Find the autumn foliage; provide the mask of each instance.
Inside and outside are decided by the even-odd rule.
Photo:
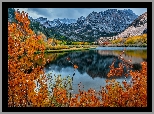
[[[29,27],[30,22],[28,18],[28,15],[23,12],[21,13],[17,11],[15,13],[16,18],[18,21],[18,23],[8,23],[8,106],[10,107],[14,107],[14,106],[18,107],[25,106],[37,106],[41,105],[43,99],[47,97],[47,91],[46,86],[41,80],[45,78],[40,76],[40,75],[44,73],[42,66],[39,66],[36,64],[33,62],[39,59],[42,59],[42,65],[46,64],[46,62],[44,59],[44,55],[43,53],[39,54],[35,57],[34,52],[39,50],[43,52],[45,48],[42,44],[42,40],[41,36],[36,36],[32,30]],[[36,86],[36,85],[33,80],[40,80],[38,81],[41,85],[41,87],[39,93],[35,94],[37,93],[33,90]]]
[[[133,36],[126,38],[119,38],[111,41],[112,44],[117,44],[121,43],[127,45],[131,44],[142,45],[146,45],[147,43],[147,34],[143,34],[138,36]]]
[[[72,89],[71,83],[72,84],[73,79],[69,77],[65,78],[61,78],[61,76],[55,77],[55,83],[49,83],[52,85],[48,87],[52,88],[52,92],[49,92],[47,83],[48,77],[52,78],[53,74],[45,75],[43,68],[45,64],[51,60],[46,59],[44,55],[45,46],[44,40],[41,35],[36,35],[29,27],[30,22],[28,18],[28,14],[21,12],[16,11],[15,16],[18,22],[19,23],[8,23],[8,107],[102,107],[147,107],[147,62],[141,62],[142,68],[140,71],[133,71],[131,70],[124,75],[132,76],[132,81],[130,82],[123,81],[123,85],[122,85],[114,79],[106,79],[107,86],[101,88],[99,92],[96,91],[90,88],[90,89],[86,91],[82,90],[83,86],[82,83],[78,84],[79,88],[78,94],[72,94],[68,92]],[[124,73],[123,70],[123,66],[125,62],[123,59],[124,63],[120,63],[118,68],[114,68],[114,63],[110,66],[110,70],[108,75],[109,77],[116,76],[120,76]],[[79,67],[77,65],[72,63],[75,70]],[[35,87],[36,89],[39,83],[39,91],[35,91]],[[35,54],[36,51],[40,51],[43,52],[39,54]],[[35,63],[40,59],[41,64]],[[66,59],[70,62],[70,57]],[[48,43],[52,43],[49,40]]]

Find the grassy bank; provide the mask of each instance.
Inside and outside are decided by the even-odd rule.
[[[65,52],[78,51],[87,50],[91,49],[95,49],[97,47],[91,47],[85,48],[81,47],[79,48],[73,48],[75,47],[67,49],[63,49],[51,50],[45,50],[45,53],[50,53],[61,52]],[[36,54],[41,52],[39,51],[35,52]]]

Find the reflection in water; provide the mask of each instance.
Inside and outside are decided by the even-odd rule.
[[[102,50],[91,50],[87,51],[84,51],[65,53],[67,54],[62,55],[55,60],[50,63],[51,64],[46,65],[45,69],[46,73],[52,72],[52,74],[56,74],[57,75],[61,74],[63,78],[64,77],[70,75],[72,78],[73,76],[73,86],[74,92],[77,92],[78,88],[77,83],[78,85],[81,81],[84,86],[85,91],[86,90],[90,88],[95,88],[93,89],[99,90],[100,86],[105,86],[105,80],[110,69],[109,68],[115,58],[116,62],[115,60],[115,67],[118,67],[118,64],[122,61],[118,59],[118,57],[121,51],[116,51],[112,50],[108,51]],[[146,61],[146,50],[134,50],[136,51],[131,50],[129,51],[127,50],[124,55],[122,55],[123,58],[127,60],[132,60],[133,68],[132,70],[139,70],[141,67],[140,63],[144,61]],[[121,77],[112,77],[116,79],[121,82],[126,78],[123,76]],[[74,70],[72,63],[78,65],[78,69]],[[128,81],[132,78],[130,77],[129,76],[126,80]],[[67,58],[71,58],[71,62],[68,61]],[[126,70],[126,68],[124,68],[124,73]]]
[[[136,51],[132,50],[126,50],[124,55],[121,56],[126,60],[132,60],[132,63],[140,63],[144,60],[142,59],[146,60],[147,56],[147,51],[145,50],[134,50]],[[119,56],[121,52],[122,51],[116,51],[118,50],[112,51],[102,50],[98,50],[98,52],[99,54],[104,56],[105,55],[112,55]]]

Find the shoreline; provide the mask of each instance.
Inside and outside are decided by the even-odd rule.
[[[116,45],[112,44],[114,45],[101,45],[98,47],[147,47],[147,45],[142,45],[130,44],[129,45],[123,44],[114,44]]]
[[[113,46],[109,45],[111,46],[98,46],[87,48],[72,48],[66,49],[52,50],[45,50],[44,54],[45,53],[52,53],[61,52],[65,52],[78,51],[86,50],[95,49],[99,47],[127,47],[125,48],[134,47],[141,47],[145,48],[148,46],[122,46],[124,45],[118,46]],[[34,53],[36,54],[40,53],[42,52],[38,51],[36,52]]]
[[[89,48],[74,48],[66,49],[52,50],[45,50],[44,54],[45,53],[49,53],[62,52],[66,52],[77,51],[88,50],[92,49],[96,49],[96,47],[91,47]],[[39,51],[35,52],[36,54],[41,52]]]

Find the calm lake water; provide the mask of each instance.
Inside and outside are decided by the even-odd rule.
[[[52,73],[52,75],[61,75],[62,77],[66,77],[68,76],[73,77],[73,85],[72,83],[73,88],[72,93],[78,93],[78,84],[81,82],[84,86],[83,90],[89,90],[87,89],[92,88],[98,91],[100,90],[100,86],[102,87],[106,85],[105,80],[105,79],[109,79],[107,76],[108,73],[110,69],[109,68],[109,67],[112,63],[114,59],[116,60],[115,65],[115,67],[118,67],[118,65],[121,61],[118,58],[119,54],[123,51],[124,47],[98,47],[98,48],[91,50],[77,51],[60,54],[60,56],[58,56],[59,53],[58,52],[56,57],[56,58],[48,64],[46,66],[44,69],[46,73]],[[127,47],[124,49],[126,49],[125,53],[121,56],[126,60],[131,60],[133,65],[133,69],[131,70],[139,70],[141,67],[140,63],[144,61],[147,61],[147,50],[146,48],[132,47]],[[131,79],[130,75],[127,79],[125,76],[121,76],[123,77],[111,77],[117,79],[120,83],[124,80],[126,80],[129,82]],[[73,68],[73,64],[79,65],[78,66],[77,70]],[[52,56],[53,53],[49,53],[51,54],[45,55],[48,56]],[[70,57],[70,61],[66,59]],[[54,78],[54,76],[51,77]]]

